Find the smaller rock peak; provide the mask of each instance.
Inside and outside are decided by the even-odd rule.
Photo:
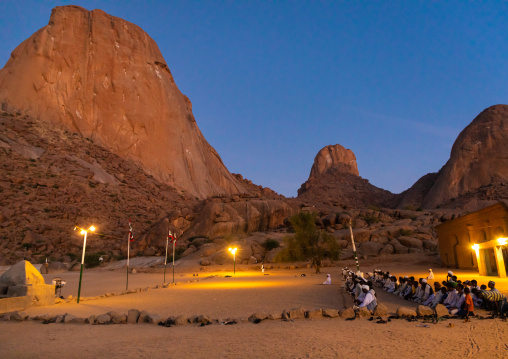
[[[359,172],[357,166],[356,158],[353,152],[349,149],[345,148],[339,144],[334,145],[329,145],[320,150],[316,156],[310,173],[309,180],[317,177],[331,168],[337,168],[344,172],[359,176]]]

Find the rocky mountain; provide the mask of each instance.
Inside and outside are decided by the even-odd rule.
[[[359,207],[375,206],[378,207],[393,207],[396,203],[398,197],[390,192],[374,186],[364,179],[359,176],[355,155],[351,150],[345,149],[342,145],[337,144],[332,146],[327,146],[320,150],[316,156],[308,180],[301,187],[298,191],[298,198],[313,204],[319,203],[334,202],[344,205]]]
[[[178,235],[180,251],[186,250],[193,237],[221,238],[226,236],[273,229],[283,225],[285,219],[297,210],[299,206],[288,204],[283,197],[269,189],[254,184],[240,175],[234,176],[249,192],[238,195],[228,196],[220,195],[204,200],[198,200],[159,181],[134,162],[120,157],[91,139],[63,129],[58,125],[36,120],[26,115],[0,112],[0,265],[15,263],[24,258],[35,263],[46,260],[71,262],[80,257],[83,243],[82,235],[72,229],[77,225],[84,227],[94,224],[100,234],[91,236],[87,242],[87,254],[103,253],[107,261],[126,257],[126,242],[129,218],[131,219],[134,233],[131,255],[162,255],[169,228]]]
[[[461,208],[468,211],[476,210],[495,203],[500,200],[508,200],[508,144],[506,140],[508,133],[508,105],[495,105],[484,110],[460,133],[451,150],[450,158],[437,174],[430,174],[423,177],[410,189],[404,193],[399,207],[409,204],[415,206],[429,209],[438,207],[449,208]]]
[[[5,66],[0,72],[0,104],[3,111],[26,114],[32,118],[59,125],[72,133],[77,133],[99,144],[122,158],[134,161],[156,180],[198,198],[247,192],[240,181],[227,170],[218,154],[204,138],[195,121],[190,100],[180,92],[166,63],[154,41],[138,26],[99,10],[90,11],[77,6],[64,6],[53,9],[48,25],[40,29],[16,48]]]

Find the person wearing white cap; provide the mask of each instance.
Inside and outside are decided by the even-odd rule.
[[[448,271],[446,280],[447,282],[453,277],[453,273],[452,271]]]
[[[376,306],[377,306],[377,302],[375,297],[372,292],[369,291],[370,289],[368,285],[363,285],[362,288],[362,292],[366,294],[365,295],[362,302],[360,303],[359,307],[366,307],[369,311],[373,312]]]
[[[327,274],[327,278],[323,284],[324,285],[331,285],[331,278],[330,274]]]
[[[434,274],[432,270],[433,269],[429,269],[429,274],[427,278],[427,280],[433,280],[434,278]]]

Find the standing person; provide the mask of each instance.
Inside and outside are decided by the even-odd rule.
[[[429,274],[427,278],[428,281],[434,279],[434,274],[432,270],[433,269],[429,269]]]
[[[261,268],[262,272],[263,274],[265,270],[265,269],[263,264]]]

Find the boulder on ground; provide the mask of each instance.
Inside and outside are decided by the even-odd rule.
[[[157,314],[147,314],[146,317],[145,322],[152,324],[158,324],[158,323],[161,319],[161,317]]]
[[[377,316],[384,316],[388,315],[388,309],[384,304],[378,303],[378,304],[374,312],[374,315]]]
[[[248,318],[249,322],[255,322],[263,320],[268,318],[268,314],[266,313],[258,312],[253,314]]]
[[[109,314],[101,314],[95,318],[95,323],[98,324],[102,325],[104,324],[108,324],[111,322],[111,318]]]
[[[434,312],[430,307],[422,305],[418,305],[417,310],[418,317],[419,316],[431,316],[435,313]]]
[[[327,317],[334,318],[339,316],[339,314],[338,310],[334,309],[323,309],[322,312],[323,317]]]
[[[399,307],[396,312],[397,316],[400,317],[410,317],[414,316],[416,317],[417,315],[416,311],[411,308],[405,307]]]
[[[309,319],[319,318],[322,317],[322,309],[319,309],[315,310],[310,310],[305,313],[305,317]]]
[[[183,315],[180,315],[174,319],[174,324],[177,325],[185,325],[189,323],[188,319],[189,318]]]
[[[127,323],[132,324],[136,324],[140,315],[140,311],[136,309],[131,309],[128,311],[127,318]]]
[[[361,307],[359,311],[359,316],[362,317],[368,317],[372,316],[372,312],[366,307]]]
[[[148,314],[146,311],[141,311],[141,312],[138,318],[138,323],[145,323],[147,322],[147,318]]]
[[[274,320],[282,319],[282,314],[278,312],[277,312],[272,313],[268,314],[267,319]]]
[[[436,313],[438,318],[441,317],[449,315],[448,309],[442,304],[438,304],[435,309]]]
[[[340,311],[340,317],[343,319],[353,318],[356,316],[354,311],[353,308],[348,308]],[[324,311],[323,314],[324,316]]]
[[[289,312],[290,319],[304,319],[305,317],[305,309],[300,307],[301,308],[294,308],[291,310]]]

